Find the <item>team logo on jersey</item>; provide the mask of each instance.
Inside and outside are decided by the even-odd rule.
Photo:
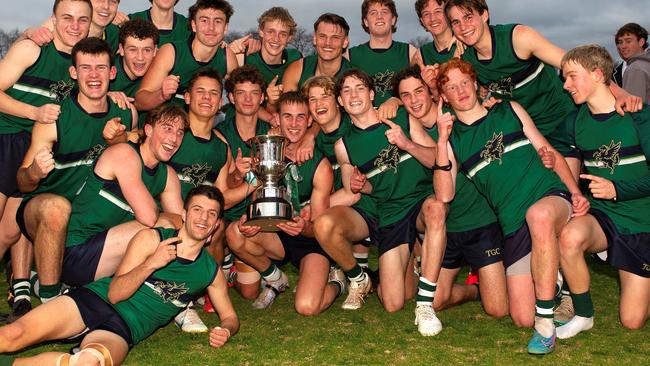
[[[387,71],[377,73],[377,74],[373,75],[373,81],[375,86],[375,90],[377,95],[383,97],[391,90],[392,86],[392,81],[395,73],[389,70],[385,70]]]
[[[96,160],[106,148],[106,146],[101,144],[96,145],[90,149],[88,151],[84,157],[83,160],[89,163],[90,163]]]
[[[610,169],[610,174],[614,174],[615,169],[620,162],[620,154],[621,142],[615,143],[612,139],[609,145],[603,145],[594,153],[593,157],[596,161],[601,163],[604,167]]]
[[[502,164],[502,156],[504,152],[505,148],[503,141],[503,134],[501,131],[498,135],[493,132],[493,137],[485,144],[484,149],[480,152],[480,157],[486,160],[488,164],[495,160],[498,160],[500,165]]]
[[[488,89],[490,93],[500,94],[504,96],[511,97],[515,86],[512,82],[511,77],[507,77],[494,82],[493,82],[488,85]]]
[[[75,84],[70,80],[65,81],[60,79],[59,81],[50,85],[50,92],[54,97],[55,101],[60,102],[64,101],[70,94]]]
[[[191,184],[195,187],[201,184],[206,181],[208,173],[210,172],[211,168],[207,163],[196,163],[192,165],[182,169],[181,173],[189,182]]]
[[[374,166],[382,172],[386,170],[392,169],[397,174],[397,168],[400,161],[400,155],[398,147],[394,145],[390,145],[390,146],[380,151],[378,156],[374,162]]]
[[[160,281],[154,281],[153,284],[154,285],[156,294],[160,296],[165,303],[176,301],[179,301],[181,296],[185,294],[189,291],[189,288],[185,287],[185,284],[183,283],[179,285],[174,282]]]

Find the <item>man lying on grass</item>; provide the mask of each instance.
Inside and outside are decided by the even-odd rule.
[[[224,202],[221,192],[212,186],[199,186],[188,193],[183,214],[184,224],[179,230],[156,228],[142,230],[132,239],[126,253],[113,278],[104,278],[74,290],[33,310],[17,321],[0,329],[0,353],[13,352],[44,341],[68,338],[85,333],[81,345],[81,351],[73,356],[59,352],[49,352],[26,358],[15,358],[0,355],[0,365],[74,365],[95,362],[109,366],[121,364],[132,346],[147,338],[158,328],[166,324],[196,296],[206,290],[221,320],[221,324],[209,333],[209,342],[212,347],[222,347],[239,329],[239,321],[227,293],[226,280],[213,258],[202,248],[220,223]]]

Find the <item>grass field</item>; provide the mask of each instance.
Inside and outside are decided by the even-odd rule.
[[[297,315],[294,311],[291,291],[280,296],[270,310],[255,310],[233,290],[230,294],[241,320],[241,330],[223,349],[214,349],[208,346],[206,335],[186,335],[173,325],[168,325],[134,348],[126,360],[125,365],[392,365],[445,365],[452,364],[475,365],[575,365],[579,364],[650,365],[650,326],[638,331],[625,330],[618,322],[618,285],[615,271],[607,265],[592,263],[593,296],[596,308],[595,326],[593,330],[570,340],[558,341],[556,351],[551,355],[540,357],[526,354],[526,344],[531,334],[530,329],[517,329],[509,318],[497,320],[485,316],[478,302],[471,303],[439,313],[444,329],[438,336],[426,338],[420,336],[413,324],[414,301],[409,302],[403,311],[392,314],[384,312],[376,296],[372,295],[364,307],[356,312],[340,310],[341,297],[323,315],[310,318]],[[54,343],[26,350],[23,354],[29,355],[46,351],[67,351],[72,344]],[[216,315],[200,313],[209,326],[216,326],[218,322]],[[293,267],[286,266],[293,284],[297,278]],[[1,301],[0,312],[7,312],[6,302]],[[3,277],[0,293],[5,293],[6,287]]]

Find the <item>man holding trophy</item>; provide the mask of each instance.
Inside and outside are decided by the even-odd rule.
[[[312,222],[328,207],[333,184],[333,175],[330,163],[319,150],[314,151],[313,158],[299,165],[295,164],[297,150],[311,123],[307,100],[298,92],[290,92],[282,95],[278,101],[281,136],[258,136],[252,141],[257,154],[252,168],[261,184],[255,193],[247,216],[242,216],[240,220],[231,224],[226,231],[227,240],[232,251],[241,259],[259,271],[267,284],[253,304],[255,308],[269,308],[276,296],[289,286],[287,276],[277,266],[290,262],[300,270],[295,299],[295,310],[302,315],[316,315],[328,308],[345,287],[345,280],[341,271],[332,269],[329,276],[331,261],[314,238]],[[286,215],[287,204],[293,211],[293,215]]]

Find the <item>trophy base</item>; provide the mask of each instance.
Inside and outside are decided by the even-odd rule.
[[[285,200],[281,198],[272,198],[262,198],[251,203],[248,212],[248,219],[245,224],[251,226],[259,226],[263,232],[275,232],[281,230],[275,225],[292,220],[292,209],[290,204]]]

